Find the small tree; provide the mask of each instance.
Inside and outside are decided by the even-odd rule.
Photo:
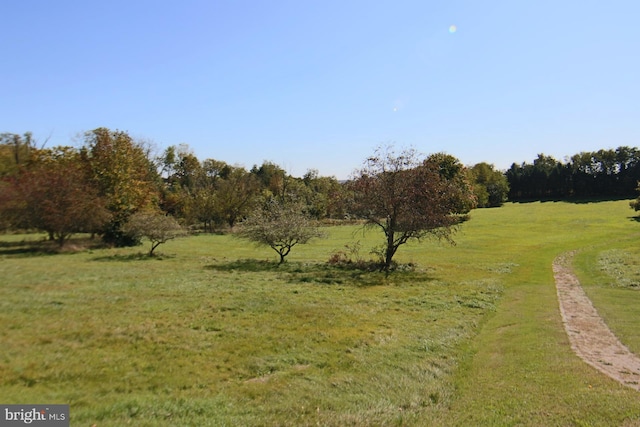
[[[129,220],[124,227],[124,232],[129,234],[133,237],[137,239],[144,237],[151,241],[151,247],[149,252],[149,256],[154,256],[154,251],[159,245],[175,238],[180,237],[187,234],[177,221],[173,218],[157,212],[145,212],[136,213],[130,216]]]
[[[283,263],[286,257],[295,245],[308,243],[311,239],[323,237],[323,233],[311,225],[310,221],[304,213],[300,204],[296,203],[284,204],[272,198],[263,208],[257,210],[248,218],[241,223],[237,233],[238,237],[252,241],[259,245],[269,246],[278,253],[280,259],[279,264]]]
[[[382,147],[377,149],[374,155],[366,160],[364,168],[356,172],[356,176],[350,184],[352,198],[351,211],[367,221],[367,226],[381,229],[385,236],[385,241],[380,251],[382,270],[388,273],[392,264],[392,259],[399,247],[412,239],[419,240],[427,236],[433,236],[446,239],[453,243],[451,236],[455,226],[460,222],[460,215],[468,212],[474,204],[474,197],[464,179],[463,168],[446,156],[438,155],[421,162],[415,150],[409,149],[397,154],[389,147]],[[457,166],[452,168],[443,166]]]

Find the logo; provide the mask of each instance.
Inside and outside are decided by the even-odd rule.
[[[29,404],[25,405],[0,405],[0,427],[30,426],[29,425],[40,427],[69,427],[69,405],[61,405],[57,404],[47,405],[34,405]]]

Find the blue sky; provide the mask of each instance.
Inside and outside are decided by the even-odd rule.
[[[413,147],[425,154],[445,151],[469,165],[486,160],[502,170],[545,153],[560,159],[578,152],[640,143],[640,1],[634,0],[474,0],[312,1],[184,0],[176,1],[6,0],[0,3],[0,56],[0,132],[33,132],[36,138],[51,145],[79,144],[78,134],[101,126],[128,131],[132,136],[152,141],[160,149],[186,142],[200,159],[212,158],[249,167],[267,160],[277,163],[299,177],[311,168],[344,179],[381,143]]]

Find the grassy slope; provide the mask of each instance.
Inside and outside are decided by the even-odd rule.
[[[629,219],[632,213],[624,201],[593,204],[537,203],[522,205],[507,205],[501,212],[480,211],[475,214],[477,221],[469,227],[469,234],[476,238],[480,232],[503,228],[512,231],[501,234],[497,242],[487,234],[486,246],[501,245],[501,250],[512,262],[520,265],[511,276],[509,285],[495,315],[487,323],[482,332],[471,345],[466,367],[458,374],[458,398],[453,405],[446,424],[455,425],[619,425],[639,422],[640,400],[637,392],[619,385],[600,374],[573,355],[562,327],[551,270],[552,259],[558,254],[567,250],[607,246],[631,241],[638,236],[638,225]],[[621,313],[613,300],[595,299],[595,306],[606,305],[608,311]],[[637,341],[637,319],[625,314],[626,321],[636,323],[635,336]]]
[[[478,210],[458,235],[455,248],[431,242],[400,248],[397,260],[418,263],[420,272],[393,274],[388,281],[379,275],[329,269],[317,264],[348,243],[361,240],[363,257],[376,241],[344,226],[330,229],[331,239],[294,249],[287,265],[281,268],[249,258],[274,259],[274,253],[222,236],[202,236],[171,242],[158,250],[169,255],[160,260],[143,260],[135,255],[142,249],[108,250],[51,256],[0,252],[0,276],[6,279],[0,289],[0,403],[55,402],[72,404],[72,425],[221,425],[505,425],[620,425],[638,418],[640,403],[637,393],[603,377],[574,356],[562,329],[550,265],[556,253],[586,247],[578,266],[589,275],[587,260],[610,246],[629,244],[639,225],[627,219],[632,213],[624,202],[578,205],[559,203],[510,204],[501,209]],[[612,291],[592,283],[588,291],[617,324],[626,324],[628,341],[638,340],[636,322],[625,300],[600,298],[599,290]],[[496,311],[493,303],[503,294]]]

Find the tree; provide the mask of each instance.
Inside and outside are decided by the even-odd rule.
[[[15,209],[14,205],[16,200],[15,191],[16,193],[15,187],[9,179],[0,179],[0,233],[12,227],[14,223],[13,213]]]
[[[149,252],[149,256],[154,256],[154,250],[161,244],[186,234],[184,230],[176,220],[170,216],[164,215],[163,213],[151,211],[142,211],[131,215],[124,227],[125,232],[139,239],[143,237],[147,238],[151,243],[151,247]]]
[[[324,236],[317,228],[312,226],[309,220],[302,210],[302,206],[298,203],[289,203],[285,204],[272,197],[263,208],[258,209],[250,216],[242,222],[236,235],[241,238],[249,240],[259,245],[269,246],[278,253],[280,259],[279,264],[283,263],[286,257],[295,245],[308,243],[312,239]]]
[[[27,166],[33,158],[33,154],[37,151],[35,142],[30,132],[27,132],[23,135],[8,133],[4,133],[0,134],[0,178],[17,174],[21,167]]]
[[[203,186],[203,182],[205,175],[203,172],[202,167],[197,157],[191,153],[182,153],[175,172],[174,178],[181,188],[187,190],[192,191]]]
[[[31,227],[47,232],[52,240],[56,240],[61,248],[72,233],[83,232],[93,232],[109,220],[110,216],[103,199],[98,196],[98,191],[90,183],[77,151],[69,147],[60,147],[50,150],[39,150],[37,156],[28,169],[20,173],[13,181],[14,188],[13,211],[14,224],[24,227]]]
[[[391,147],[379,147],[374,155],[366,160],[363,168],[356,172],[356,177],[350,184],[353,199],[351,208],[353,213],[366,220],[366,225],[373,228],[378,228],[384,233],[385,241],[380,251],[381,261],[381,269],[388,273],[392,265],[392,259],[399,247],[412,239],[419,240],[429,235],[452,242],[451,236],[455,227],[460,221],[460,215],[468,212],[467,207],[473,205],[473,196],[459,186],[466,181],[456,174],[463,172],[463,168],[447,169],[452,174],[443,173],[443,164],[437,156],[421,162],[415,150],[408,149],[396,154]],[[456,162],[451,163],[447,158],[448,165],[455,166]],[[465,201],[459,198],[464,195]]]
[[[499,171],[494,170],[494,165],[482,162],[475,165],[470,169],[470,173],[474,194],[476,195],[478,207],[494,207],[501,206],[507,199],[509,191],[509,185],[506,176]]]
[[[286,173],[286,171],[274,163],[266,161],[258,168],[255,164],[252,168],[250,172],[256,176],[261,183],[262,187],[271,195],[278,197],[280,201],[284,201],[285,197],[291,193],[288,188],[290,180]]]
[[[198,222],[203,223],[203,228],[205,232],[213,232],[213,227],[218,217],[216,210],[216,196],[212,188],[200,188],[190,193],[185,191],[183,195],[184,201],[182,202],[184,217],[189,225]]]
[[[424,163],[435,167],[439,174],[441,179],[445,182],[448,190],[449,205],[452,212],[455,212],[460,215],[465,215],[477,206],[477,201],[473,193],[473,188],[468,179],[468,172],[462,163],[454,156],[444,153],[436,153],[428,156]]]
[[[341,210],[338,202],[343,188],[335,177],[320,177],[316,169],[309,169],[301,179],[307,190],[305,193],[306,202],[311,216],[316,219],[331,218],[341,218],[345,215]]]
[[[114,131],[104,128],[98,128],[85,134],[85,145],[84,153],[93,181],[100,193],[107,201],[107,208],[112,212],[112,218],[103,231],[103,240],[121,247],[138,243],[135,239],[123,232],[122,228],[130,216],[137,211],[153,204],[154,199],[158,199],[157,172],[145,149],[140,143],[136,143],[125,131]]]
[[[640,176],[640,152],[637,148],[622,146],[615,149],[602,149],[590,152],[581,152],[570,157],[567,162],[563,163],[543,154],[539,154],[532,164],[526,163],[519,165],[513,164],[506,174],[510,189],[509,198],[513,200],[526,199],[566,198],[571,197],[579,198],[588,197],[609,198],[632,197],[635,193],[635,189]]]
[[[260,190],[259,182],[255,175],[248,173],[244,168],[236,167],[234,168],[229,168],[226,173],[226,178],[218,181],[215,196],[215,207],[218,217],[232,228],[239,219],[248,214],[253,207]]]

